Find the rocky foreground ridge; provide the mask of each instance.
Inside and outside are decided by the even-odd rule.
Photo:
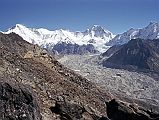
[[[1,105],[0,114],[0,119],[3,120],[159,120],[159,111],[157,106],[150,105],[147,103],[140,103],[140,101],[133,102],[133,100],[123,99],[121,100],[114,96],[110,93],[98,87],[93,83],[89,81],[81,76],[76,74],[70,69],[66,68],[50,55],[46,50],[42,49],[36,45],[32,45],[24,40],[19,36],[13,33],[6,35],[0,33],[0,107]]]

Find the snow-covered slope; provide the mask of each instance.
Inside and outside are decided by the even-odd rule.
[[[120,45],[124,44],[126,43],[132,39],[140,38],[143,39],[155,39],[159,38],[159,23],[153,22],[152,21],[149,25],[141,29],[136,29],[132,28],[125,32],[121,34],[119,34],[114,37],[114,36],[110,31],[106,30],[102,27],[98,25],[95,25],[88,29],[83,32],[72,32],[68,30],[63,30],[63,29],[51,31],[46,29],[40,28],[38,29],[25,27],[24,25],[18,24],[11,28],[6,32],[3,32],[7,34],[13,32],[19,35],[25,40],[31,43],[40,45],[41,46],[50,50],[52,50],[54,46],[58,44],[62,44],[61,47],[66,46],[66,44],[74,44],[79,45],[79,47],[83,45],[87,45],[92,44],[96,50],[100,51],[101,52],[105,52],[109,47],[107,46]],[[65,47],[68,48],[68,47],[69,46]]]
[[[122,34],[120,34],[116,35],[113,39],[108,42],[107,45],[111,46],[116,45],[121,45],[126,43],[132,39],[140,38],[143,39],[155,39],[159,38],[159,23],[154,22],[150,22],[150,24],[142,29],[134,29],[132,28]]]
[[[19,24],[16,24],[16,25],[7,31],[6,34],[13,32],[19,35],[25,40],[31,43],[36,44],[37,44],[44,47],[50,45],[51,47],[57,44],[58,43],[62,42],[74,44],[83,45],[92,44],[95,48],[96,49],[101,52],[105,51],[107,48],[105,45],[105,43],[109,42],[113,37],[114,36],[110,31],[106,30],[104,30],[101,26],[97,25],[95,25],[83,32],[71,32],[68,30],[61,30],[63,29],[58,30],[50,31],[46,29],[40,28],[41,29],[28,28],[23,25]]]

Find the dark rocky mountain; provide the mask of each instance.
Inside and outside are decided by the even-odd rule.
[[[102,57],[110,57],[120,49],[122,48],[122,45],[115,45],[111,47],[107,50],[107,51],[101,54]]]
[[[135,69],[144,70],[148,70],[156,72],[159,72],[159,41],[158,39],[152,40],[145,40],[147,41],[140,39],[134,39],[128,42],[128,43],[124,45],[109,58],[107,60],[103,61],[103,65],[109,67],[122,68]]]
[[[92,54],[96,53],[100,52],[99,51],[98,52],[92,44],[82,45],[68,43],[62,42],[60,43],[59,43],[53,46],[52,52],[53,51],[57,51],[57,53],[62,54],[78,54],[82,55],[83,54],[87,54],[92,53]]]
[[[115,53],[120,49],[121,49],[123,45],[115,45],[111,47],[107,50],[107,51],[99,55],[97,59],[97,63],[100,65],[101,63],[103,66],[103,61],[105,61]]]
[[[42,49],[36,45],[32,45],[25,41],[19,36],[13,33],[6,35],[0,33],[0,108],[0,119],[3,120],[155,120],[159,119],[159,110],[158,106],[154,106],[148,103],[140,102],[142,101],[135,102],[132,100],[124,99],[120,100],[122,97],[119,99],[103,89],[98,87],[93,83],[89,81],[81,76],[76,74],[71,70],[65,67],[57,61],[54,57],[49,54],[46,50]]]

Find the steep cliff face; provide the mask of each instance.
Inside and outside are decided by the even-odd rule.
[[[52,56],[48,54],[46,50],[42,49],[38,46],[29,44],[16,34],[13,33],[8,35],[0,34],[0,80],[3,82],[0,82],[0,101],[1,99],[0,105],[3,108],[0,112],[2,120],[11,120],[13,119],[18,120],[22,119],[27,120],[63,120],[84,120],[82,119],[91,120],[104,120],[115,119],[108,115],[109,111],[115,107],[113,106],[109,107],[105,102],[110,102],[113,98],[118,99],[108,92],[98,87],[97,86],[81,76],[76,74],[71,70],[65,67],[55,60]],[[149,120],[153,118],[148,114],[143,114],[143,118],[146,116]],[[154,107],[154,112],[159,111],[157,107]],[[147,104],[150,106],[144,109],[150,109],[151,105]],[[157,112],[156,115],[153,119],[157,119]],[[135,110],[133,114],[138,114]],[[141,105],[137,105],[137,109]],[[16,114],[12,116],[13,112]],[[124,107],[128,108],[125,104]],[[9,112],[4,112],[5,111],[11,111]],[[22,108],[25,106],[25,109]],[[126,112],[128,115],[130,114]]]

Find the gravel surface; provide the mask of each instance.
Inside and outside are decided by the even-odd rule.
[[[105,68],[97,64],[98,59],[98,55],[67,55],[65,56],[64,56],[58,60],[60,62],[69,68],[73,70],[77,73],[80,74],[85,77],[89,80],[93,82],[107,90],[112,91],[118,94],[122,94],[123,95],[131,98],[140,100],[148,102],[152,104],[159,105],[159,81],[157,81],[147,75],[140,73],[135,72],[131,72],[126,70],[119,69]]]

